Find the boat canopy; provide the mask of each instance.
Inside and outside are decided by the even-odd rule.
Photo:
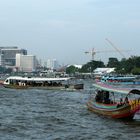
[[[133,80],[137,78],[134,76],[104,76],[103,75],[102,80]]]
[[[62,78],[51,78],[37,77],[26,77],[16,76],[12,76],[10,77],[9,77],[5,80],[10,79],[8,80],[13,80],[26,81],[66,81],[72,78],[68,77]]]
[[[124,77],[126,76],[122,77],[110,77],[107,79],[118,80],[124,80],[135,79],[137,77],[131,77],[133,76],[129,77]]]
[[[132,89],[128,88],[116,88],[106,84],[102,83],[98,82],[100,83],[93,84],[93,85],[95,88],[107,91],[112,92],[126,94],[132,93],[133,94],[140,94],[140,90],[134,89],[130,88]]]
[[[140,95],[140,90],[136,89],[133,89],[128,93],[132,94],[130,93],[135,94],[136,94]]]

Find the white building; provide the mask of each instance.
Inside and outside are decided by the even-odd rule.
[[[48,59],[46,65],[46,67],[50,70],[57,70],[59,66],[58,61],[55,59]]]
[[[94,75],[97,76],[95,75],[101,76],[105,74],[108,74],[115,71],[115,68],[96,68],[94,71]]]
[[[82,65],[72,64],[74,65],[68,65],[67,67],[73,66],[80,69],[82,68]]]
[[[0,54],[0,66],[3,65],[2,58],[2,54]]]
[[[28,55],[16,54],[16,67],[19,71],[24,72],[32,72],[36,71],[37,62],[36,57],[37,56],[32,55]]]

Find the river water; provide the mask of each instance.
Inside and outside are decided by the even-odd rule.
[[[0,87],[0,140],[122,140],[129,140],[127,139],[140,140],[140,115],[136,115],[133,121],[122,121],[114,119],[110,119],[93,113],[87,110],[86,103],[89,97],[92,92],[91,85],[85,82],[85,90],[83,91],[70,92],[62,91],[38,90],[34,89],[19,90],[11,89],[7,89],[3,87]]]

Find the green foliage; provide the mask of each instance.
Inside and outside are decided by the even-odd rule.
[[[131,56],[131,57],[127,59],[125,58],[123,58],[123,59],[119,61],[118,59],[113,57],[111,59],[110,57],[107,65],[107,67],[113,68],[114,66],[116,73],[121,74],[140,74],[140,57],[138,56]],[[104,63],[101,61],[93,61],[89,62],[87,64],[83,65],[81,69],[79,69],[79,72],[90,73],[88,72],[93,72],[96,68],[105,67]]]
[[[131,72],[132,72],[132,74],[136,75],[140,75],[140,66],[138,69],[138,67],[134,67],[136,68],[133,68]]]
[[[104,63],[101,61],[94,61],[93,59],[93,61],[86,63],[88,64],[83,65],[80,71],[81,72],[87,73],[92,72],[97,68],[100,67],[105,67]]]
[[[66,73],[69,74],[75,74],[76,72],[87,73],[93,72],[96,68],[101,67],[105,67],[104,63],[101,61],[91,61],[87,63],[88,64],[83,65],[81,69],[78,68],[72,65],[66,68]]]
[[[72,65],[66,68],[66,73],[69,74],[76,74],[74,73],[79,71],[79,69],[78,68]]]
[[[140,64],[140,57],[136,56],[131,56],[130,58],[126,59],[123,58],[121,61],[118,61],[118,65],[114,68],[116,68],[116,73],[123,74],[130,74],[131,73],[136,74],[140,74],[139,72]]]
[[[107,67],[114,68],[112,67],[117,67],[119,64],[119,62],[117,58],[109,58],[109,60],[107,66]]]

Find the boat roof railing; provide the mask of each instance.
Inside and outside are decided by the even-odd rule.
[[[140,95],[140,90],[139,89],[125,88],[117,88],[101,83],[97,83],[92,85],[97,89],[98,89],[111,92],[123,94],[135,94]]]

